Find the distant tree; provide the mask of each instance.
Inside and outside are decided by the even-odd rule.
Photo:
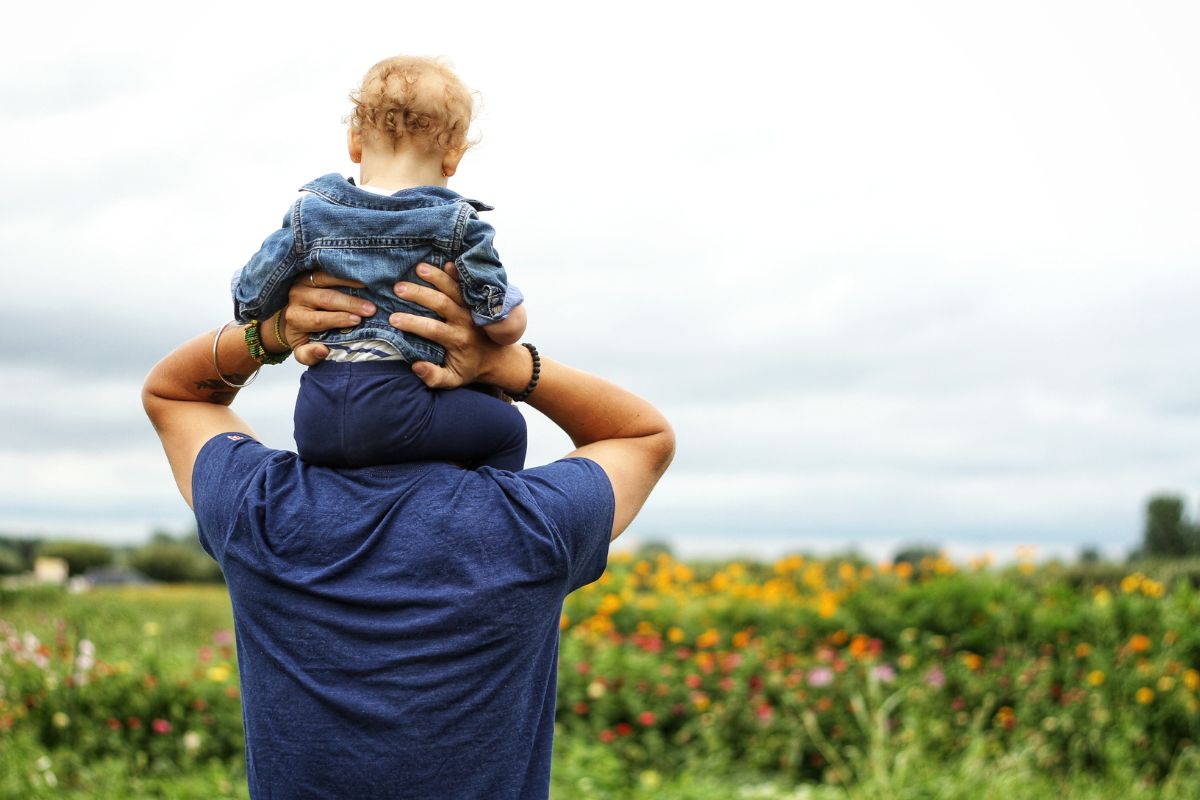
[[[198,548],[194,548],[176,541],[159,541],[137,549],[130,555],[129,564],[132,568],[152,579],[165,582],[217,582],[221,580],[221,573],[216,563]]]
[[[654,560],[662,554],[672,558],[673,554],[672,549],[668,543],[657,540],[648,540],[638,546],[634,553],[634,558],[650,561]]]
[[[45,543],[39,548],[38,555],[48,557],[57,557],[67,561],[70,575],[79,575],[92,567],[110,565],[113,560],[114,552],[112,548],[98,543],[85,541],[58,540]]]
[[[1184,515],[1184,502],[1182,497],[1175,495],[1157,495],[1150,498],[1147,504],[1143,540],[1141,549],[1143,555],[1151,557],[1158,556],[1180,556],[1188,554],[1193,536],[1189,524]]]
[[[0,543],[0,575],[10,575],[25,572],[28,568],[20,553],[14,548],[6,544]]]
[[[0,535],[0,550],[6,551],[9,555],[5,557],[6,562],[16,567],[11,574],[30,571],[35,557],[41,544],[39,540],[31,538],[22,538]],[[3,567],[0,567],[0,572],[3,572]]]
[[[941,547],[928,543],[913,543],[902,546],[893,557],[893,564],[907,563],[915,567],[920,565],[923,559],[937,559],[941,554]]]
[[[1088,545],[1080,548],[1078,560],[1080,564],[1095,564],[1101,562],[1102,558],[1100,549],[1094,545]]]

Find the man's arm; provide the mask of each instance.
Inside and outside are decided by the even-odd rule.
[[[151,370],[144,384],[142,394],[143,406],[163,445],[179,489],[188,506],[192,506],[191,483],[193,466],[201,448],[212,437],[226,431],[238,431],[254,435],[248,425],[228,407],[239,390],[225,383],[243,384],[260,365],[249,353],[243,338],[244,327],[229,325],[224,331],[217,346],[216,359],[221,371],[220,376],[213,362],[213,332],[198,336],[171,352]],[[332,289],[296,282],[291,290],[281,326],[285,340],[297,348],[297,358],[308,364],[320,359],[322,345],[307,343],[308,333],[358,324],[360,316],[374,314],[373,304]],[[282,352],[285,348],[275,340],[273,316],[261,324],[263,346],[270,352]],[[321,286],[348,285],[322,273],[315,273]]]
[[[543,357],[539,382],[527,401],[567,433],[577,448],[569,455],[590,458],[602,468],[612,484],[616,503],[612,533],[614,539],[629,525],[674,457],[675,435],[665,417],[647,401],[603,379]],[[399,313],[391,316],[391,323],[397,328],[432,339],[447,349],[443,367],[420,361],[412,366],[415,373],[431,388],[448,388],[477,380],[500,387],[509,394],[521,393],[531,378],[532,357],[522,345],[499,346],[489,340],[472,325],[470,313],[462,306],[458,288],[452,276],[430,267],[418,267],[418,274],[437,288],[433,289],[410,283],[397,284],[397,294],[432,310],[445,321]]]

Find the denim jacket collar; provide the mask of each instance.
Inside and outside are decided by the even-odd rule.
[[[493,210],[492,206],[482,202],[464,197],[446,187],[432,186],[422,186],[401,190],[390,196],[377,194],[360,189],[354,183],[353,178],[348,179],[337,173],[332,173],[323,176],[303,186],[300,190],[314,193],[340,205],[385,211],[437,206],[457,202],[467,202],[477,211]]]

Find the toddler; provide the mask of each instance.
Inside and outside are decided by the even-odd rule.
[[[357,326],[313,336],[330,349],[326,359],[303,374],[294,416],[297,451],[305,461],[339,468],[421,460],[444,460],[516,471],[523,467],[527,430],[522,415],[507,402],[473,389],[429,390],[411,370],[410,362],[421,360],[442,364],[445,350],[433,342],[392,328],[387,317],[397,311],[433,316],[429,310],[396,297],[392,287],[400,280],[426,284],[414,272],[419,262],[439,266],[453,260],[464,299],[476,324],[496,343],[512,344],[524,334],[526,319],[521,292],[509,283],[493,244],[493,228],[477,215],[492,208],[446,188],[470,142],[466,139],[474,108],[471,94],[452,71],[439,60],[401,56],[383,60],[368,71],[353,100],[347,142],[351,161],[360,165],[359,182],[331,173],[306,184],[276,231],[232,280],[235,315],[241,323],[267,319],[286,304],[288,290],[295,276],[313,269],[366,284],[366,289],[341,289],[373,301],[377,312]]]

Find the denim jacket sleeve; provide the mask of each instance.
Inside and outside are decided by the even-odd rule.
[[[464,224],[461,228],[461,253],[455,260],[464,299],[476,324],[484,325],[505,319],[516,302],[506,302],[508,287],[506,273],[493,244],[494,228],[479,218],[475,209],[463,203]]]
[[[289,210],[283,221],[282,227],[267,237],[259,250],[244,267],[234,274],[231,285],[234,302],[234,315],[237,321],[244,323],[254,319],[263,319],[286,305],[288,291],[291,284],[291,278],[301,270],[303,260],[297,248],[293,224],[299,213],[300,199]]]

